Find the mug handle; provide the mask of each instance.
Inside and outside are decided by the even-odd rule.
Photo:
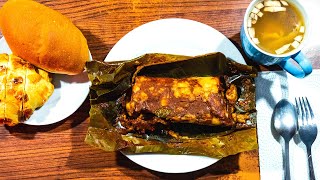
[[[300,65],[298,66],[291,61],[288,60],[291,58],[287,58],[287,59],[280,62],[279,65],[281,67],[294,76],[298,78],[302,78],[308,75],[312,72],[312,65],[309,60],[305,57],[301,51],[296,54],[290,57]]]

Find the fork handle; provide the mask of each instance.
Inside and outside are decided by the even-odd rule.
[[[307,152],[308,160],[309,168],[309,172],[310,180],[315,180],[315,176],[313,166],[311,151],[311,146],[307,146]]]

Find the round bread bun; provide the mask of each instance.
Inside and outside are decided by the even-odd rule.
[[[83,72],[85,62],[89,60],[89,51],[86,39],[81,32],[69,19],[58,12],[32,0],[8,0],[0,10],[0,26],[2,33],[6,40],[10,48],[14,54],[24,59],[34,65],[49,72],[54,73],[74,75]]]

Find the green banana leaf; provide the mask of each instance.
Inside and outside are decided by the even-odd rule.
[[[219,158],[245,151],[253,150],[257,148],[255,105],[255,99],[254,78],[257,74],[257,70],[250,66],[240,64],[228,59],[221,53],[214,53],[193,57],[179,55],[161,54],[156,53],[152,54],[146,54],[131,60],[119,62],[105,62],[93,61],[87,62],[86,67],[90,80],[92,84],[90,88],[90,101],[91,105],[90,114],[90,123],[85,140],[86,143],[102,149],[106,151],[115,151],[120,150],[130,153],[153,153],[186,154],[201,155]],[[195,134],[181,133],[182,135],[175,138],[164,134],[144,134],[124,133],[123,128],[116,119],[125,112],[124,104],[126,97],[130,95],[130,92],[134,79],[138,75],[158,77],[164,77],[181,78],[185,77],[224,76],[227,83],[233,83],[241,90],[239,99],[235,108],[239,112],[249,112],[251,118],[248,126],[244,128],[234,128],[228,129],[222,128],[201,127]],[[244,100],[251,103],[240,103]],[[201,131],[202,128],[211,130]]]

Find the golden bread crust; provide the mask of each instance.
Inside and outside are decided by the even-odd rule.
[[[48,73],[40,69],[36,70],[34,66],[30,66],[32,67],[27,68],[26,75],[26,80],[25,93],[26,95],[24,99],[23,110],[24,117],[27,119],[31,116],[30,112],[33,112],[37,108],[43,106],[44,104],[51,95],[54,89],[54,86],[50,83],[50,79],[49,78]]]
[[[17,57],[10,55],[9,56],[6,78],[6,92],[4,101],[5,103],[5,119],[10,120],[12,122],[8,125],[13,125],[19,123],[20,119],[23,115],[22,111],[23,109],[23,102],[25,82],[24,80],[26,74],[25,61]]]
[[[37,68],[29,63],[18,57],[13,55],[6,56],[0,53],[0,65],[6,69],[5,73],[0,73],[0,81],[4,83],[0,86],[1,90],[0,95],[0,123],[7,124],[11,126],[30,118],[35,109],[40,107],[46,102],[53,92],[54,87],[51,83],[47,72]]]
[[[1,123],[6,119],[2,118],[1,117],[5,117],[5,104],[6,104],[3,100],[5,99],[6,91],[6,75],[8,63],[8,58],[9,58],[7,54],[0,54],[0,122]]]
[[[69,19],[58,12],[34,1],[30,0],[9,0],[2,6],[0,13],[0,27],[5,38],[10,48],[14,54],[28,61],[34,65],[49,72],[54,73],[67,74],[72,75],[81,73],[85,67],[85,62],[89,60],[89,52],[86,39],[81,32]]]

